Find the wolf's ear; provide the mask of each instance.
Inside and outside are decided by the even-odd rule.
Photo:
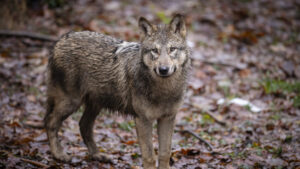
[[[151,35],[153,31],[153,27],[151,23],[146,19],[144,17],[140,17],[138,22],[140,30],[144,33],[144,36],[149,36]]]
[[[169,25],[169,27],[170,31],[174,33],[179,33],[184,39],[186,36],[186,28],[184,19],[183,15],[179,14],[176,14],[171,21]]]

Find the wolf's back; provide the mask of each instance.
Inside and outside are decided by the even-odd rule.
[[[124,100],[123,98],[127,98],[128,82],[129,84],[128,74],[133,73],[134,66],[130,65],[136,65],[132,62],[137,62],[138,57],[139,45],[136,43],[130,43],[101,34],[98,33],[85,31],[86,32],[77,32],[64,35],[56,44],[49,61],[49,71],[48,86],[61,88],[64,92],[71,93],[76,96],[83,97],[88,94],[92,94],[96,97],[103,98],[100,100],[111,100],[112,98],[119,99],[118,104]]]

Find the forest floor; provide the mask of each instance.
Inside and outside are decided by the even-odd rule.
[[[182,1],[178,0],[172,1],[105,1],[80,0],[69,2],[52,0],[38,8],[34,3],[29,7],[28,19],[22,30],[58,37],[70,31],[89,30],[107,34],[128,41],[138,41],[139,36],[137,22],[138,16],[143,16],[156,23],[168,23],[172,14],[179,12],[185,13],[188,31],[188,44],[192,49],[192,60],[193,68],[184,104],[177,116],[172,145],[171,166],[179,169],[222,168],[235,169],[268,168],[281,169],[300,168],[300,33],[300,2],[296,0],[277,1],[269,0],[236,0],[220,1],[216,0]],[[108,164],[91,161],[87,156],[87,150],[80,135],[78,122],[82,114],[82,108],[65,121],[59,135],[65,151],[74,156],[71,163],[63,163],[54,160],[50,153],[46,133],[42,126],[45,113],[46,88],[45,79],[49,54],[54,43],[30,38],[0,36],[0,168],[118,168],[141,168],[141,156],[137,141],[133,119],[104,112],[99,115],[94,129],[96,141],[100,151],[113,155],[114,164]],[[157,136],[154,132],[153,142],[157,151]],[[212,149],[197,137],[198,136],[212,146]]]

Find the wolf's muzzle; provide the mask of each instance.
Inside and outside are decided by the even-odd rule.
[[[163,77],[168,77],[172,75],[176,70],[176,68],[167,66],[160,66],[155,69],[154,70],[157,75]]]
[[[166,66],[162,66],[160,67],[159,68],[159,74],[163,76],[164,76],[168,75],[169,69],[170,68]]]

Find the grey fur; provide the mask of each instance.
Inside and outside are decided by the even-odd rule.
[[[51,151],[55,158],[64,161],[69,161],[70,157],[63,152],[57,138],[57,133],[63,121],[83,104],[85,105],[85,110],[83,116],[80,121],[80,128],[81,134],[92,158],[101,161],[110,161],[109,157],[97,151],[96,145],[93,139],[93,135],[92,130],[95,118],[101,109],[107,109],[135,117],[138,138],[142,154],[144,168],[155,168],[155,161],[151,138],[152,134],[152,125],[154,120],[158,120],[159,150],[159,168],[169,168],[169,161],[171,150],[171,140],[174,124],[175,116],[182,102],[187,82],[186,83],[190,66],[189,50],[186,44],[184,22],[181,15],[176,15],[169,25],[158,26],[150,24],[145,18],[140,18],[139,25],[142,33],[140,43],[131,42],[127,42],[105,35],[89,31],[68,33],[59,40],[53,49],[53,53],[49,60],[48,73],[48,101],[47,113],[45,117],[45,124],[50,144]],[[170,68],[168,73],[163,78],[158,71],[162,65]]]

